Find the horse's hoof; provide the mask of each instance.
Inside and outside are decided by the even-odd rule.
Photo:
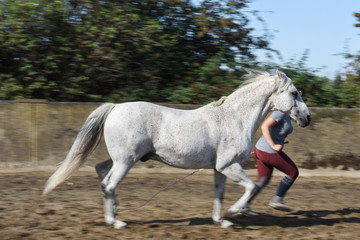
[[[215,219],[217,220],[213,219],[213,223],[216,225],[220,225],[222,221],[222,219]]]
[[[224,228],[228,228],[233,226],[234,224],[231,222],[227,220],[222,220],[221,223],[221,227]]]
[[[228,209],[225,214],[225,218],[230,217],[231,217],[236,213],[238,212],[230,209]]]
[[[115,229],[119,229],[123,228],[127,226],[127,223],[126,223],[118,220],[117,219],[113,225]]]
[[[230,221],[223,219],[213,219],[214,224],[219,225],[223,228],[228,228],[233,226],[233,223]]]

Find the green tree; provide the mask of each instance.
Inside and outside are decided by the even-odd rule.
[[[342,107],[360,107],[360,51],[356,54],[349,54],[351,53],[344,54],[346,59],[350,59],[351,62],[349,64],[347,70],[345,74],[345,80],[336,79],[333,84],[334,84],[334,88],[337,96],[337,101],[336,105]],[[354,16],[356,19],[355,27],[360,28],[360,13],[354,13]]]
[[[351,61],[348,67],[348,71],[346,73],[346,78],[344,82],[340,85],[341,92],[339,93],[341,101],[341,104],[346,107],[360,107],[360,52],[356,53],[358,54],[345,54],[345,57],[351,60]],[[357,22],[354,27],[360,27],[360,13],[354,13]]]
[[[218,94],[226,93],[234,84],[234,79],[239,77],[239,70],[226,71],[220,66],[233,66],[238,60],[251,61],[255,58],[251,50],[257,48],[268,48],[267,38],[254,37],[251,29],[247,27],[248,20],[243,13],[248,0],[204,1],[197,5],[188,0],[144,0],[123,1],[68,0],[64,1],[56,0],[49,1],[39,0],[3,0],[0,6],[0,99],[33,98],[43,98],[60,101],[115,101],[119,102],[137,100],[158,101],[168,101],[184,103],[204,103]],[[217,86],[212,85],[218,80]]]

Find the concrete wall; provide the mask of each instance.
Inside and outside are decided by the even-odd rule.
[[[29,166],[52,165],[56,164],[64,159],[75,138],[77,133],[87,117],[101,103],[62,103],[0,101],[0,167],[24,167]],[[294,131],[288,138],[289,142],[285,147],[285,152],[301,167],[307,168],[326,167],[345,169],[360,169],[360,109],[336,109],[310,108],[313,120],[310,126],[304,129],[299,127],[293,121]],[[103,140],[87,161],[85,165],[93,165],[97,162],[109,158]],[[246,164],[246,168],[255,168],[255,162],[252,156]],[[198,107],[193,105],[171,105],[169,106],[185,109]],[[149,168],[159,164],[152,161],[145,163]],[[255,142],[261,134],[259,130],[255,137]]]

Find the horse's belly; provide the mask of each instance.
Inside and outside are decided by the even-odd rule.
[[[198,161],[190,161],[178,159],[170,159],[162,158],[162,160],[161,161],[171,166],[179,168],[190,169],[198,169],[202,168],[211,169],[215,167],[215,164],[209,161],[210,162]]]
[[[181,168],[189,169],[210,168],[214,168],[215,164],[215,157],[212,156],[212,154],[203,154],[197,155],[187,154],[171,153],[173,154],[165,153],[159,153],[158,155],[159,157],[158,161],[159,160],[171,166]]]

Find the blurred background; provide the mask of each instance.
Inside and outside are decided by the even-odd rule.
[[[178,108],[191,109],[218,99],[222,96],[230,94],[240,84],[246,68],[275,72],[278,67],[287,74],[308,99],[313,119],[312,124],[306,129],[296,129],[290,137],[286,151],[304,168],[328,167],[344,169],[359,169],[360,149],[358,142],[360,131],[360,41],[353,45],[354,38],[360,36],[360,9],[353,0],[345,2],[320,0],[316,1],[214,0],[203,1],[173,0],[136,0],[130,1],[66,0],[36,1],[0,0],[0,149],[0,166],[33,166],[52,165],[63,160],[77,133],[88,115],[103,102],[149,101]],[[105,145],[96,150],[87,163],[91,165],[108,157]],[[334,55],[344,63],[333,67],[329,60]],[[340,42],[350,38],[348,48]],[[318,62],[319,50],[326,51]],[[249,161],[250,167],[255,167],[255,161]],[[323,68],[318,66],[323,63],[330,65]],[[325,72],[331,67],[333,75]]]
[[[25,98],[67,102],[121,102],[137,100],[156,102],[193,104],[205,104],[229,93],[240,84],[245,68],[267,70],[282,69],[308,97],[308,106],[359,108],[360,83],[360,45],[352,51],[345,47],[348,36],[339,36],[344,42],[342,53],[337,45],[331,51],[330,33],[341,34],[335,30],[342,28],[360,30],[360,8],[355,4],[351,10],[349,2],[331,1],[322,1],[322,8],[312,1],[290,2],[285,1],[241,0],[209,0],[205,1],[173,0],[138,0],[126,1],[68,0],[37,1],[0,0],[0,100],[13,100]],[[311,59],[312,45],[306,42],[316,42],[318,48],[330,49],[324,56],[324,65],[329,55],[336,55],[346,60],[346,65],[341,65],[342,69],[331,69],[338,74],[327,74]],[[313,24],[317,26],[323,37],[305,32]],[[332,16],[334,9],[344,16]],[[330,23],[329,19],[333,19],[338,25]],[[290,55],[296,47],[295,55]]]

